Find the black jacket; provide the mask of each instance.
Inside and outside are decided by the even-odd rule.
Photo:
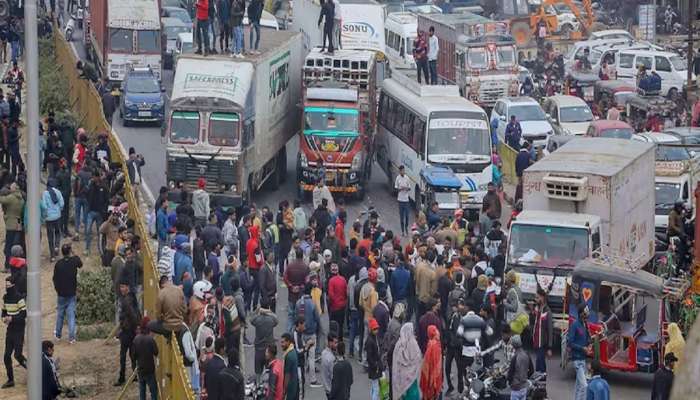
[[[225,360],[220,356],[215,354],[205,365],[205,373],[204,386],[208,392],[209,399],[216,400],[220,399],[219,395],[220,385],[219,383],[220,379],[219,373],[226,368]]]
[[[335,16],[335,6],[332,0],[326,0],[324,4],[322,5],[321,10],[318,21],[319,26],[325,16],[325,25],[332,26]]]
[[[143,177],[141,173],[141,167],[145,165],[145,159],[138,157],[137,158],[128,160],[127,165],[128,170],[129,180],[131,184],[135,184],[136,173],[137,171],[141,181],[140,183],[143,181]]]
[[[337,361],[333,368],[331,390],[329,397],[330,400],[350,400],[350,395],[351,387],[353,383],[353,373],[351,364],[346,360]]]
[[[378,342],[377,336],[369,333],[366,345],[365,343],[367,361],[368,365],[368,376],[370,380],[379,379],[382,375],[383,368],[381,365],[380,353],[381,353]]]
[[[269,300],[273,300],[275,296],[277,288],[276,287],[276,281],[275,274],[271,267],[267,263],[259,270],[258,277],[261,297]]]
[[[264,6],[262,0],[252,0],[249,4],[247,9],[249,18],[251,22],[260,22],[261,17]]]
[[[44,354],[42,354],[42,400],[53,400],[57,398],[60,392],[57,377],[51,360]]]
[[[107,208],[109,201],[109,191],[103,183],[98,183],[92,180],[89,185],[86,197],[88,203],[88,207],[90,211],[97,212],[101,214],[103,221],[106,216]]]
[[[671,396],[671,390],[674,378],[673,372],[665,367],[661,367],[655,372],[653,380],[652,389],[651,400],[669,400]]]
[[[19,292],[17,286],[9,288],[3,296],[3,305],[1,314],[3,318],[9,316],[13,318],[7,326],[7,331],[20,332],[24,332],[26,324],[26,319],[27,313],[26,309],[25,296],[23,293]]]
[[[235,366],[236,367],[228,367],[221,370],[218,375],[218,388],[217,392],[218,397],[213,397],[209,394],[209,399],[214,400],[237,400],[245,398],[245,381],[242,373],[239,367]]]
[[[326,232],[326,228],[331,224],[331,216],[327,208],[318,207],[314,212],[311,217],[317,222],[315,241],[322,242],[325,237]]]
[[[77,275],[78,269],[82,267],[83,264],[81,260],[78,256],[69,256],[62,258],[56,262],[53,275],[53,282],[57,295],[61,297],[71,297],[76,295],[77,287]]]

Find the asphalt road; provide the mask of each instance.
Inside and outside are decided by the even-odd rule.
[[[166,184],[165,169],[165,145],[160,136],[160,128],[147,125],[124,127],[115,113],[113,128],[126,149],[132,147],[146,159],[146,165],[143,169],[144,180],[156,196],[159,188]],[[363,201],[349,200],[346,205],[349,221],[353,221],[372,204],[378,210],[382,225],[397,232],[399,230],[398,211],[395,200],[389,191],[386,176],[375,163],[367,196]],[[254,195],[254,201],[258,207],[268,206],[275,210],[282,200],[292,201],[296,196],[296,183],[295,174],[298,140],[295,138],[287,144],[288,175],[284,185],[275,191],[264,189]],[[611,388],[611,399],[634,400],[649,398],[652,379],[651,374],[637,374],[611,373],[606,376]],[[555,353],[554,357],[548,361],[548,392],[551,400],[573,399],[574,377],[573,370],[562,371],[559,365],[559,356]],[[351,399],[367,399],[369,395],[369,381],[361,366],[353,359],[354,382]],[[286,325],[286,288],[279,287],[278,315],[280,322],[276,330],[276,336],[280,337]],[[306,399],[326,399],[322,388],[312,388],[306,387]],[[253,347],[246,347],[246,375],[253,374]],[[163,81],[169,94],[172,81],[172,71],[165,71]],[[81,42],[77,41],[73,45],[82,58],[84,54]],[[327,317],[323,317],[323,325],[326,332],[328,324]],[[252,341],[254,334],[251,329],[247,335]],[[82,37],[78,31],[74,37]],[[456,376],[452,381],[456,386]]]

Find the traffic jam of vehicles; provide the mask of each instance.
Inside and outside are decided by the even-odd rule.
[[[411,235],[424,238],[437,232],[424,218],[465,226],[489,257],[504,256],[504,265],[493,285],[506,285],[509,271],[527,308],[534,308],[542,292],[549,307],[560,365],[573,371],[582,359],[605,371],[652,373],[665,366],[669,324],[677,324],[686,335],[692,323],[687,317],[697,306],[693,259],[696,190],[700,172],[700,109],[696,78],[700,62],[688,60],[687,24],[689,16],[664,5],[644,4],[630,8],[612,0],[520,0],[429,2],[354,0],[335,1],[338,27],[330,28],[319,17],[330,18],[322,1],[302,0],[276,3],[263,11],[255,47],[246,42],[242,51],[216,51],[220,39],[203,49],[193,23],[197,1],[94,0],[89,5],[88,53],[100,75],[121,89],[118,114],[124,125],[161,125],[169,200],[181,202],[181,194],[204,188],[211,196],[212,206],[240,208],[252,204],[254,194],[264,187],[278,191],[293,164],[294,190],[287,198],[310,203],[318,187],[327,187],[333,199],[362,204],[368,195],[404,198],[411,204]],[[509,390],[508,365],[498,361],[471,366],[465,399],[497,399]],[[506,210],[498,223],[503,239],[502,247],[489,242],[487,233],[494,219],[486,214],[492,193],[497,193]],[[547,398],[537,383],[552,378],[534,372],[526,398]],[[583,326],[592,338],[591,346],[572,342],[571,329]],[[173,70],[172,92],[165,96],[164,70]],[[370,180],[378,173],[387,183],[384,188],[374,185],[370,194]],[[466,316],[462,331],[466,341],[474,341]]]

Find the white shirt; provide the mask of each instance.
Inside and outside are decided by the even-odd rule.
[[[397,200],[400,202],[409,202],[409,193],[411,188],[411,184],[410,180],[407,175],[401,176],[400,174],[396,177],[395,184],[394,188],[398,191]]]
[[[339,21],[341,21],[342,15],[340,2],[337,0],[333,0],[334,6],[334,20]]]
[[[429,62],[430,61],[437,60],[439,48],[439,45],[438,40],[435,34],[431,35],[433,36],[429,36],[428,43],[428,50],[427,54]]]

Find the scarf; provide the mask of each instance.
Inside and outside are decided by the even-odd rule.
[[[398,399],[407,392],[410,387],[418,378],[420,373],[421,367],[422,354],[415,337],[413,323],[407,323],[402,326],[398,340],[394,348],[392,367],[392,376],[393,374],[392,386],[393,398]]]
[[[437,399],[441,391],[443,382],[442,367],[441,363],[442,359],[442,355],[440,338],[440,334],[435,325],[428,326],[428,335],[429,339],[422,367],[420,382],[420,387],[423,399],[431,400]]]

